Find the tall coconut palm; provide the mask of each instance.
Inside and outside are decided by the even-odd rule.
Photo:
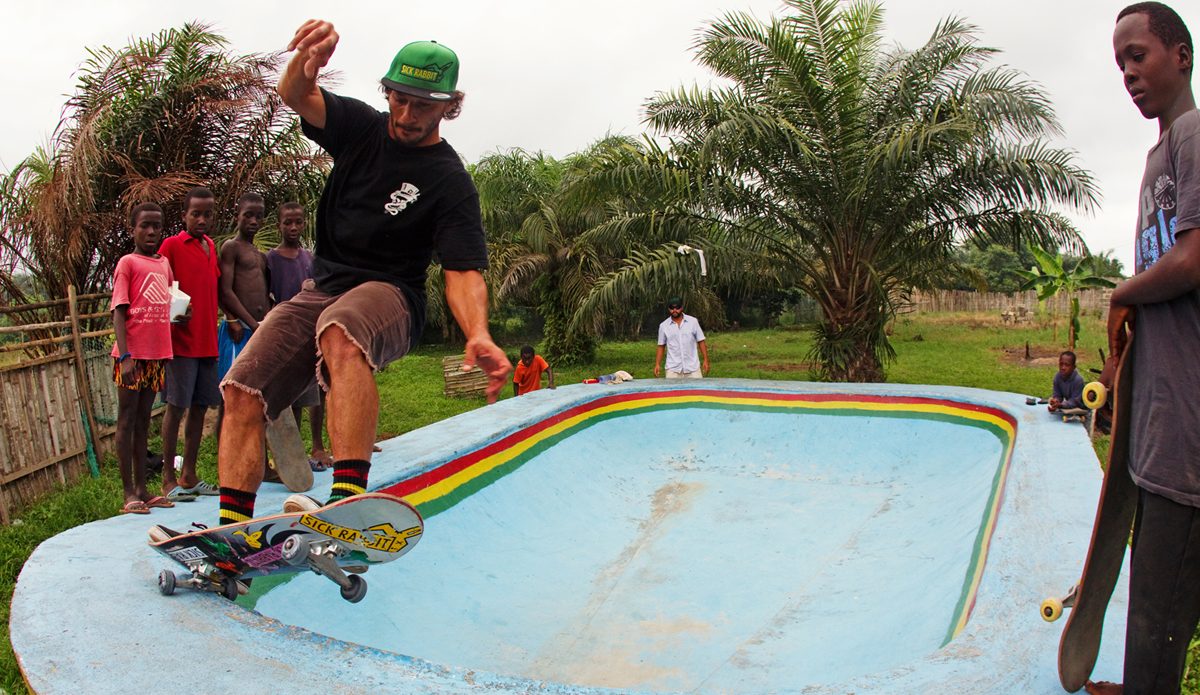
[[[883,328],[910,287],[928,287],[947,272],[955,243],[968,239],[1016,245],[1029,240],[1070,250],[1084,248],[1077,232],[1051,205],[1090,210],[1097,198],[1092,180],[1068,152],[1050,147],[1045,139],[1060,132],[1051,107],[1039,88],[1014,69],[985,67],[997,51],[976,45],[973,26],[953,18],[939,23],[926,45],[914,50],[882,46],[882,8],[870,1],[785,0],[789,13],[765,23],[745,14],[730,14],[706,27],[696,43],[698,60],[729,85],[659,93],[646,103],[646,120],[671,146],[610,149],[593,172],[576,183],[574,193],[586,199],[634,190],[643,201],[636,212],[595,227],[581,240],[599,247],[640,245],[642,253],[595,285],[575,319],[581,321],[636,294],[659,293],[682,282],[697,290],[719,287],[731,292],[794,286],[811,296],[822,309],[811,357],[829,380],[877,381],[894,355]],[[706,250],[709,276],[700,278],[696,256],[677,252],[681,244]]]
[[[296,116],[284,108],[273,87],[282,61],[278,55],[230,55],[226,40],[198,23],[135,40],[125,47],[94,50],[81,69],[75,94],[69,99],[49,149],[40,149],[0,179],[0,289],[11,304],[29,300],[16,276],[29,272],[37,293],[53,298],[66,296],[68,285],[75,285],[81,294],[105,289],[119,257],[132,250],[127,212],[140,202],[152,201],[164,206],[169,227],[179,224],[183,196],[192,186],[208,185],[217,196],[216,230],[232,222],[235,200],[249,189],[264,195],[269,209],[294,198],[315,205],[329,162],[303,139]]]
[[[622,139],[609,138],[590,149],[559,160],[542,153],[531,154],[517,149],[488,154],[471,169],[479,192],[484,224],[488,231],[491,268],[488,275],[496,302],[522,298],[533,303],[545,321],[546,341],[543,350],[553,363],[577,363],[591,361],[595,347],[592,325],[572,325],[571,318],[594,283],[613,264],[593,248],[579,242],[582,233],[606,220],[610,213],[602,200],[582,205],[566,199],[563,190],[573,171],[587,164],[595,148],[613,146]]]

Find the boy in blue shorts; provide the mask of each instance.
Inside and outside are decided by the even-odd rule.
[[[1193,47],[1191,36],[1179,15],[1161,3],[1145,2],[1126,7],[1118,16],[1113,38],[1116,61],[1122,72],[1125,88],[1144,118],[1158,120],[1159,138],[1148,154],[1140,194],[1136,233],[1135,276],[1115,289],[1110,305],[1109,340],[1112,356],[1123,357],[1134,376],[1130,426],[1129,469],[1139,495],[1133,533],[1123,684],[1087,683],[1088,693],[1179,693],[1189,646],[1200,620],[1200,362],[1200,148],[1200,116],[1192,93]],[[1137,340],[1127,344],[1126,326],[1136,332]]]

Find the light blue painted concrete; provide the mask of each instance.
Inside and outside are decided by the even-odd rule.
[[[1056,646],[1062,623],[1047,624],[1037,615],[1038,602],[1071,586],[1082,568],[1101,476],[1081,426],[1049,418],[1013,394],[933,387],[824,385],[710,379],[682,387],[925,396],[979,403],[1008,410],[1019,422],[1012,470],[973,619],[954,643],[939,647],[959,592],[1000,447],[994,436],[977,429],[929,421],[695,410],[664,411],[599,423],[546,452],[511,475],[430,520],[422,543],[403,560],[367,573],[372,588],[363,604],[344,604],[328,581],[305,575],[260,599],[258,609],[287,623],[319,630],[325,637],[258,615],[209,595],[158,596],[153,577],[170,563],[144,545],[150,520],[180,528],[193,519],[213,523],[217,505],[208,500],[139,518],[121,517],[73,529],[39,546],[22,572],[12,606],[11,641],[37,693],[92,693],[164,688],[146,655],[166,647],[202,665],[208,679],[178,684],[187,692],[267,691],[314,692],[591,692],[587,685],[693,692],[922,692],[1057,693]],[[510,400],[389,441],[376,459],[372,487],[383,486],[595,396],[667,387],[660,380],[615,386],[571,386]],[[1127,588],[1123,579],[1112,605],[1096,677],[1119,680]],[[278,509],[285,492],[264,492],[259,511]]]

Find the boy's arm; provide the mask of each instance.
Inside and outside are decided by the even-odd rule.
[[[1133,327],[1134,317],[1133,306],[1169,301],[1200,287],[1200,234],[1193,228],[1176,233],[1175,243],[1154,265],[1119,285],[1111,296],[1108,329],[1110,354],[1119,359],[1124,350],[1126,340],[1125,325]]]
[[[548,389],[555,390],[554,375],[553,370],[551,366],[547,364],[546,371],[548,378]]]
[[[123,357],[128,354],[127,344],[126,323],[128,304],[122,304],[113,308],[114,331],[116,343],[120,357],[119,369],[124,380],[131,380],[134,375],[134,361]]]
[[[239,251],[236,241],[231,239],[223,244],[219,258],[220,275],[218,297],[221,308],[241,321],[252,330],[257,330],[258,323],[244,307],[233,288],[237,256]],[[235,329],[231,327],[231,336],[236,340],[240,340],[240,328]],[[232,334],[235,330],[239,333],[235,338]]]
[[[324,99],[316,82],[320,69],[326,66],[336,47],[339,37],[331,23],[319,20],[309,20],[298,29],[286,50],[296,52],[289,61],[277,86],[277,91],[284,103],[291,108],[303,119],[316,128],[325,129],[326,113]]]

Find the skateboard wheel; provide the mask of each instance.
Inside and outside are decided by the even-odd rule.
[[[280,553],[283,560],[289,564],[294,566],[302,564],[306,561],[309,554],[309,544],[307,540],[297,535],[294,535],[287,538],[280,549]]]
[[[237,581],[231,577],[226,577],[222,580],[221,591],[221,595],[231,601],[235,601],[238,596],[238,592]]]
[[[1107,403],[1107,389],[1099,382],[1091,382],[1085,386],[1083,393],[1083,400],[1086,407],[1093,410],[1101,408]]]
[[[165,596],[169,596],[174,593],[176,585],[176,575],[170,570],[162,570],[159,575],[158,580],[158,584],[160,593]]]
[[[1048,622],[1054,622],[1063,614],[1063,602],[1059,599],[1055,598],[1051,598],[1045,600],[1041,605],[1041,614],[1044,620]]]
[[[348,576],[350,586],[341,588],[341,594],[344,599],[351,603],[356,603],[360,601],[364,598],[367,591],[367,583],[361,576],[352,574]]]

